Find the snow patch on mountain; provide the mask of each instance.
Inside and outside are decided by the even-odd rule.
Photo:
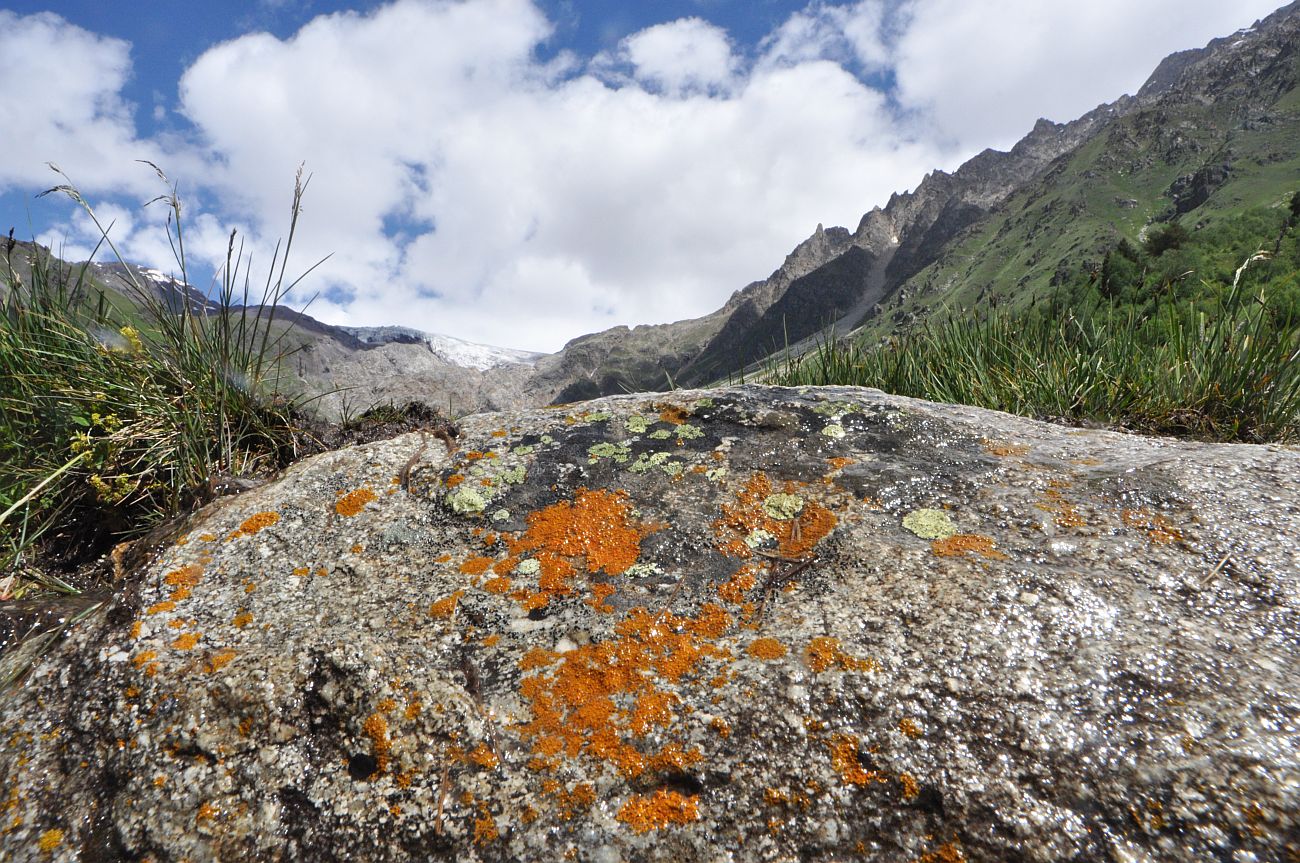
[[[518,364],[532,366],[545,354],[476,343],[440,334],[429,333],[407,327],[393,326],[375,327],[337,327],[367,345],[379,345],[389,343],[425,343],[434,354],[454,365],[483,371],[505,365]]]

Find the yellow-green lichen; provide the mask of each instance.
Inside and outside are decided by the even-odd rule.
[[[672,437],[673,431],[666,429],[660,429],[653,432],[648,435],[649,438],[655,440],[666,440]]]
[[[764,501],[763,508],[768,517],[778,520],[787,520],[795,518],[804,508],[804,499],[797,495],[781,493],[770,494]]]
[[[862,411],[860,406],[850,402],[827,401],[819,405],[813,409],[815,413],[830,417],[838,418],[846,414]]]
[[[775,543],[777,539],[776,535],[767,530],[759,529],[755,529],[746,537],[744,541],[747,546],[751,548],[758,548],[771,543]]]
[[[500,473],[498,478],[502,483],[509,484],[522,484],[526,478],[527,468],[523,465],[517,465],[517,466],[504,470]]]
[[[657,468],[670,475],[679,475],[682,470],[682,463],[668,461],[671,457],[670,453],[664,452],[652,453],[654,454],[643,453],[638,456],[635,462],[630,465],[628,469],[637,474],[643,474]]]
[[[626,420],[624,424],[625,428],[630,432],[634,434],[643,434],[649,429],[650,421],[646,417],[639,415],[633,415]]]
[[[728,468],[724,467],[716,467],[718,468],[709,469],[704,476],[710,481],[719,482],[725,478],[729,472]]]
[[[589,423],[606,422],[612,418],[612,414],[604,411],[598,411],[581,414],[576,418],[580,421]]]
[[[522,575],[537,575],[541,570],[540,562],[534,558],[528,558],[519,562],[515,569],[516,572]]]
[[[846,434],[844,427],[838,423],[831,423],[824,427],[820,433],[825,436],[834,439],[842,439]]]
[[[941,510],[922,508],[913,511],[904,516],[902,523],[903,527],[922,539],[941,540],[957,535],[958,530],[946,513]]]
[[[624,574],[630,577],[637,578],[643,578],[655,575],[660,575],[664,572],[661,567],[653,563],[637,563],[626,570]]]
[[[459,485],[447,495],[446,500],[449,507],[459,515],[474,515],[482,513],[486,509],[487,501],[477,490],[463,485]]]
[[[698,427],[683,423],[676,427],[676,436],[679,440],[692,439],[703,437],[704,432]]]
[[[498,509],[491,516],[492,520],[498,522],[509,520],[510,514],[508,510],[504,509]]]
[[[609,442],[601,442],[588,448],[588,464],[595,464],[602,458],[608,458],[619,464],[626,463],[630,456],[630,450],[628,444],[617,444]]]
[[[705,397],[698,400],[694,403],[694,407],[698,409],[709,408],[714,407],[715,403],[712,398]]]

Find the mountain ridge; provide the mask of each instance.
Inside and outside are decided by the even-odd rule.
[[[324,414],[338,416],[358,401],[418,399],[466,413],[582,400],[610,394],[706,385],[738,376],[780,350],[798,350],[831,333],[880,340],[918,325],[946,309],[968,309],[992,302],[1029,303],[1073,269],[1090,266],[1121,239],[1139,241],[1150,226],[1183,219],[1192,231],[1221,212],[1275,202],[1300,183],[1300,52],[1300,0],[1296,0],[1251,27],[1164,58],[1134,95],[1123,95],[1065,123],[1041,119],[1008,151],[985,149],[951,172],[932,170],[916,186],[865,212],[855,228],[819,225],[765,278],[748,283],[710,314],[671,323],[616,327],[576,337],[555,354],[510,351],[399,327],[335,327],[281,307],[277,312],[298,352],[285,368],[287,385],[308,394],[351,388],[319,398]],[[151,271],[135,268],[157,290],[181,291],[177,284],[165,289]]]

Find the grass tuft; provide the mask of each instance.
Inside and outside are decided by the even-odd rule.
[[[143,285],[123,259],[91,207],[61,171],[63,182],[44,193],[67,195],[87,213],[124,269],[126,303],[110,299],[114,292],[94,280],[86,265],[73,269],[39,248],[23,261],[10,235],[0,267],[0,600],[46,591],[77,592],[69,574],[104,552],[110,544],[140,534],[210,499],[224,481],[268,473],[297,456],[296,403],[276,393],[276,373],[285,353],[273,324],[278,305],[301,278],[287,280],[288,259],[308,179],[295,177],[288,239],[277,247],[259,292],[254,292],[249,261],[232,231],[216,295],[211,304],[200,295]],[[156,200],[168,208],[167,230],[182,285],[188,285],[181,199],[163,173],[151,164],[169,191]]]
[[[1263,288],[1249,296],[1241,286],[1247,269],[1270,258],[1266,252],[1255,252],[1237,269],[1229,286],[1206,285],[1210,299],[1179,299],[1171,293],[1144,313],[1101,302],[1074,308],[1055,301],[1018,311],[995,308],[975,317],[949,316],[876,346],[828,336],[811,353],[797,358],[788,354],[768,368],[767,379],[782,385],[859,385],[935,401],[973,405],[1034,417],[1100,423],[1132,431],[1210,441],[1293,442],[1300,436],[1300,328],[1290,305],[1273,303]]]

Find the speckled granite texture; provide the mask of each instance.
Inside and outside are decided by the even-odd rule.
[[[0,857],[15,860],[261,860],[918,861],[1295,861],[1300,853],[1300,665],[1297,661],[1300,518],[1300,452],[1274,447],[1199,445],[1056,427],[985,411],[890,397],[873,390],[741,388],[611,398],[555,409],[468,417],[456,449],[417,434],[322,455],[292,467],[281,480],[205,509],[121,598],[80,625],[0,707]]]

